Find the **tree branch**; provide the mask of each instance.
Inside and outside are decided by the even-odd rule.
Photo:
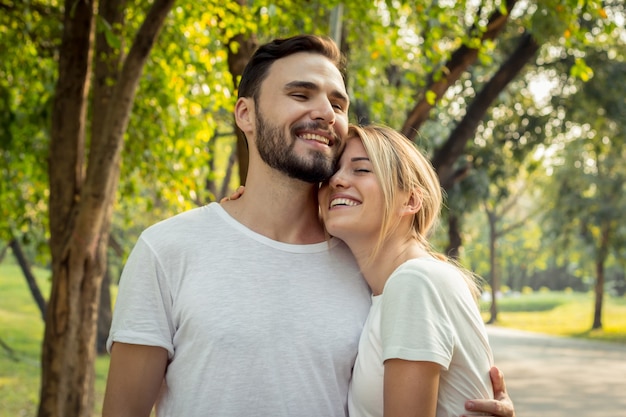
[[[437,171],[443,188],[448,190],[454,183],[454,164],[463,152],[468,141],[472,137],[491,104],[510,82],[521,70],[535,54],[540,47],[529,33],[525,33],[520,39],[518,46],[493,76],[485,85],[469,106],[465,116],[452,132],[444,145],[435,152],[432,161],[434,167]]]
[[[125,60],[106,112],[105,122],[103,126],[104,131],[101,136],[102,140],[92,143],[87,171],[85,185],[80,203],[85,205],[79,216],[77,229],[99,230],[104,220],[105,209],[113,197],[118,182],[119,164],[124,135],[128,124],[136,92],[143,69],[156,39],[175,0],[155,0],[140,28]],[[98,236],[90,236],[86,244],[95,246]],[[92,229],[92,225],[99,226]]]
[[[453,53],[448,61],[445,65],[443,70],[436,70],[445,72],[445,76],[438,81],[434,81],[434,72],[429,77],[429,82],[424,91],[433,91],[436,95],[436,103],[445,93],[449,87],[455,83],[460,77],[477,59],[479,50],[463,45]],[[428,102],[424,93],[414,108],[410,111],[404,124],[401,130],[403,134],[413,141],[417,132],[426,119],[433,105]],[[481,37],[481,43],[485,41],[495,39],[503,29],[508,19],[508,15],[518,0],[510,0],[506,2],[507,15],[503,15],[498,9],[493,13],[489,19],[486,30]]]

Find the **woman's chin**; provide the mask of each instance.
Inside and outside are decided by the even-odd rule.
[[[337,227],[337,226],[327,222],[326,221],[325,226],[326,230],[331,236],[336,237],[341,239],[340,235],[343,235],[341,228]]]
[[[349,234],[344,230],[340,228],[327,228],[328,233],[332,236],[334,237],[345,241],[346,238],[349,238]]]

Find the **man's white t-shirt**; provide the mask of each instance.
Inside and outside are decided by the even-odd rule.
[[[464,404],[467,399],[493,398],[493,391],[488,371],[494,363],[485,327],[476,304],[463,277],[457,269],[447,263],[430,258],[419,258],[408,261],[396,269],[385,284],[382,294],[372,297],[372,306],[360,339],[359,348],[349,395],[349,417],[383,417],[383,389],[384,361],[393,358],[406,360],[435,362],[441,366],[437,411],[437,417],[457,417],[468,412],[464,410]]]
[[[113,342],[159,346],[168,351],[169,361],[165,378],[166,385],[157,403],[157,416],[162,417],[246,417],[257,416],[288,417],[345,417],[347,408],[347,393],[360,333],[371,303],[370,292],[348,248],[339,240],[307,245],[294,245],[273,241],[243,226],[227,214],[218,203],[212,204],[180,214],[151,227],[142,233],[124,268],[107,345],[109,350]]]

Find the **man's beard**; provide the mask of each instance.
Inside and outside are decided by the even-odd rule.
[[[267,122],[258,109],[255,114],[257,129],[257,137],[256,144],[260,155],[263,161],[273,168],[293,178],[310,183],[318,183],[326,180],[332,176],[335,170],[336,156],[328,156],[320,152],[310,151],[310,157],[305,157],[297,155],[294,150],[296,140],[289,141],[285,138],[282,129]],[[295,136],[294,129],[291,130],[293,139]],[[310,128],[317,128],[314,126],[307,126]]]

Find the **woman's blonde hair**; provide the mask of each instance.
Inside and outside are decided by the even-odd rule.
[[[437,174],[429,160],[417,147],[414,143],[399,132],[387,126],[374,124],[365,126],[350,125],[348,137],[355,137],[360,139],[373,166],[373,169],[381,187],[384,200],[384,211],[379,238],[374,250],[374,254],[379,250],[384,242],[399,224],[399,219],[393,214],[400,194],[408,195],[419,201],[420,207],[413,217],[409,238],[416,239],[425,250],[434,257],[453,264],[460,269],[467,281],[473,295],[477,298],[479,291],[475,276],[448,257],[434,250],[428,238],[438,222],[443,203],[443,194]]]

